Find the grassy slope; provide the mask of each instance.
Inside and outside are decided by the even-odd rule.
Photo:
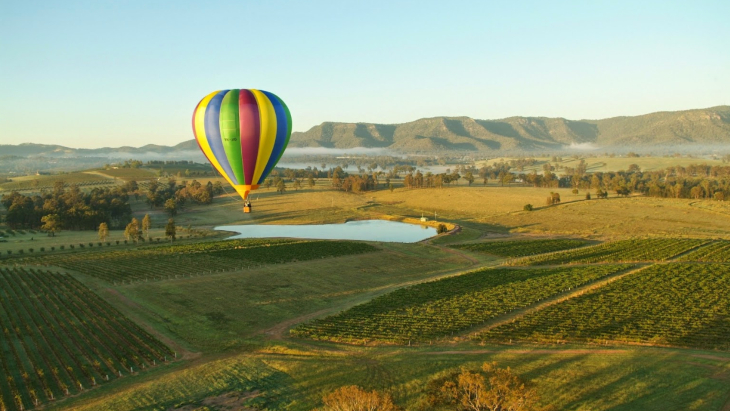
[[[233,356],[190,367],[164,376],[150,376],[134,385],[122,382],[117,392],[101,391],[91,394],[76,410],[104,410],[163,409],[171,405],[195,404],[206,398],[229,392],[261,390],[261,396],[253,401],[268,409],[310,410],[318,406],[321,395],[343,385],[356,384],[369,388],[389,391],[398,403],[412,411],[423,403],[422,389],[431,376],[441,371],[462,366],[477,366],[485,361],[496,361],[503,366],[510,366],[519,374],[535,383],[544,402],[560,410],[608,410],[617,411],[640,410],[718,410],[727,397],[730,357],[693,351],[642,348],[627,350],[611,350],[593,351],[568,346],[544,349],[489,347],[460,347],[469,351],[456,351],[440,348],[347,348],[343,350],[326,352],[308,347],[293,349],[270,347],[259,353]],[[182,392],[188,400],[180,400]]]
[[[322,311],[328,312],[360,302],[386,292],[396,286],[414,281],[418,281],[453,272],[468,267],[470,260],[432,247],[420,245],[392,245],[380,252],[290,264],[267,266],[242,272],[109,288],[95,281],[90,282],[102,295],[120,308],[128,310],[191,349],[207,352],[244,347],[253,336],[285,320]]]

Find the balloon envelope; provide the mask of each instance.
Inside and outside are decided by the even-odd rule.
[[[209,161],[216,169],[236,190],[244,199],[263,182],[282,156],[291,135],[292,124],[290,112],[284,102],[274,94],[266,91],[253,89],[232,89],[217,91],[209,94],[200,101],[193,114],[193,131],[199,146]]]

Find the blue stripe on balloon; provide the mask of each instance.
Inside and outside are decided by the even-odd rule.
[[[232,170],[225,151],[223,147],[219,121],[221,104],[224,96],[231,90],[222,90],[211,99],[207,106],[205,114],[204,125],[206,138],[214,155],[227,175],[236,185],[240,184]]]
[[[261,90],[271,102],[276,115],[277,129],[274,146],[264,171],[261,176],[260,180],[255,184],[262,184],[275,165],[280,156],[281,152],[285,149],[285,145],[288,131],[287,118],[285,111],[278,97],[272,93]]]

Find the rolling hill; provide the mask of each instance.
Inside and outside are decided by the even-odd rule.
[[[730,106],[719,106],[714,108],[669,112],[659,112],[639,116],[577,121],[560,118],[530,117],[513,117],[496,120],[479,120],[466,117],[440,117],[420,119],[412,122],[394,125],[363,123],[342,123],[326,122],[302,133],[292,133],[290,147],[330,147],[335,148],[378,147],[409,151],[458,150],[476,151],[561,149],[567,146],[589,143],[595,147],[608,148],[641,148],[661,146],[679,146],[696,145],[713,146],[730,143]]]
[[[482,120],[465,117],[438,117],[421,119],[401,124],[347,123],[325,122],[306,131],[292,133],[289,147],[320,147],[345,149],[358,147],[390,149],[403,152],[464,151],[503,152],[562,150],[577,145],[619,151],[663,148],[670,149],[725,148],[730,142],[730,106],[719,106],[710,108],[670,112],[661,112],[629,117],[619,117],[597,120],[570,120],[563,118],[529,117],[512,117],[495,120]],[[54,145],[29,144],[11,145],[0,145],[0,155],[20,156],[145,158],[154,157],[204,160],[194,140],[189,140],[173,146],[147,145],[138,148],[130,147],[87,149],[77,149]]]

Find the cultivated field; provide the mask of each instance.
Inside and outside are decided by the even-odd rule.
[[[10,410],[23,410],[82,392],[86,389],[137,373],[172,360],[174,354],[171,350],[109,305],[70,275],[31,268],[0,268],[0,325],[3,335],[0,345],[0,367],[3,377],[0,381],[0,408]]]
[[[383,296],[339,314],[297,327],[291,332],[294,336],[324,340],[354,343],[366,343],[372,341],[407,344],[414,342],[425,342],[466,331],[497,316],[529,305],[556,294],[618,272],[630,269],[630,265],[605,266],[574,269],[539,269],[525,270],[493,269],[483,270],[455,277],[408,287]]]
[[[652,239],[621,240],[578,249],[544,254],[535,256],[512,260],[508,263],[512,265],[542,265],[598,263],[613,262],[633,262],[664,261],[707,244],[709,240],[693,239],[658,238]]]
[[[324,178],[314,187],[280,193],[262,188],[253,194],[254,213],[243,215],[239,198],[225,194],[215,198],[212,205],[188,205],[175,217],[179,234],[194,237],[171,244],[123,244],[122,232],[112,232],[109,246],[98,246],[97,233],[61,231],[56,237],[26,230],[4,235],[0,268],[7,279],[27,271],[37,280],[24,290],[17,281],[0,287],[3,305],[11,293],[28,296],[19,303],[36,311],[2,310],[3,321],[61,320],[77,313],[54,309],[54,301],[118,310],[113,321],[128,324],[180,358],[161,367],[139,359],[121,378],[89,368],[97,385],[77,365],[66,379],[82,378],[83,391],[70,384],[68,397],[44,367],[40,378],[34,365],[63,357],[44,333],[61,332],[64,328],[6,329],[21,345],[4,345],[17,351],[44,335],[46,343],[25,351],[29,357],[13,380],[29,385],[22,397],[24,409],[33,408],[36,397],[43,409],[124,410],[140,409],[209,410],[232,408],[311,410],[321,406],[321,396],[346,383],[386,391],[405,409],[425,410],[424,386],[437,373],[494,360],[513,369],[537,388],[544,404],[562,410],[721,410],[730,396],[730,349],[722,345],[728,339],[727,269],[724,264],[730,257],[730,207],[725,202],[635,197],[585,201],[585,193],[560,189],[561,205],[544,206],[551,189],[475,185],[413,190],[402,188],[357,194],[332,191]],[[226,233],[210,235],[210,229],[219,225],[336,223],[363,218],[434,218],[462,225],[460,232],[416,244],[371,244],[339,241],[267,240],[219,241]],[[169,216],[139,200],[130,200],[135,218],[150,214],[153,221],[152,239],[165,236],[162,227]],[[68,327],[103,327],[96,310],[85,321],[68,319]],[[111,348],[80,341],[77,350],[97,347],[93,355],[104,357]],[[17,407],[10,384],[2,393],[6,407]],[[131,335],[120,328],[95,333],[121,333],[120,342]],[[128,356],[110,357],[117,368]],[[535,205],[535,212],[521,211],[526,203]],[[130,344],[128,350],[146,350],[143,345]],[[50,401],[44,383],[54,390]]]
[[[655,265],[576,298],[552,306],[481,334],[478,338],[494,341],[522,341],[553,342],[557,340],[601,343],[637,343],[711,349],[730,351],[730,295],[727,291],[730,287],[730,266],[723,264],[675,264]]]
[[[544,240],[498,241],[491,241],[485,242],[453,245],[453,247],[458,249],[478,252],[503,257],[520,257],[566,250],[587,246],[592,243],[583,240],[573,239],[542,239]]]

